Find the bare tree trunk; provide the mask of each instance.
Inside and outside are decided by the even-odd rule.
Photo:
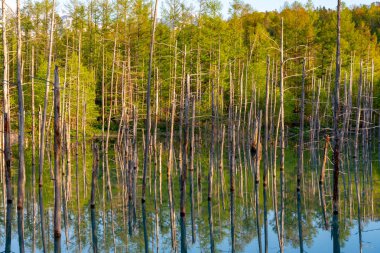
[[[160,143],[159,148],[159,195],[160,205],[162,205],[162,143]]]
[[[55,69],[54,92],[54,171],[55,175],[54,188],[55,195],[54,208],[54,237],[57,238],[61,237],[61,173],[60,163],[61,161],[61,149],[62,147],[61,142],[62,138],[61,133],[60,105],[60,91],[58,67],[56,65]]]
[[[318,87],[316,97],[315,113],[314,120],[314,129],[315,127],[314,134],[315,132],[313,141],[316,143],[316,152],[315,156],[317,157],[317,162],[319,159],[319,152],[318,150],[319,146],[320,128],[320,121],[319,117],[320,105],[320,96],[322,81],[320,78],[318,81]]]
[[[360,185],[358,172],[359,170],[359,131],[360,127],[361,109],[361,102],[363,79],[362,69],[363,67],[363,63],[361,60],[360,65],[360,74],[358,87],[357,104],[356,124],[355,131],[354,153],[355,175],[356,196],[358,204],[358,217],[359,235],[360,245],[361,243],[361,222],[360,218],[361,214],[360,203],[361,202],[360,197],[360,191],[359,189]],[[360,252],[362,252],[361,249]]]
[[[110,86],[110,92],[111,96],[110,101],[109,116],[108,114],[107,129],[105,145],[105,174],[102,174],[107,176],[107,191],[108,195],[112,200],[112,192],[110,176],[109,161],[108,156],[109,142],[110,132],[110,128],[112,113],[114,102],[113,104],[112,97],[113,91],[114,77],[115,69],[116,55],[117,37],[115,37],[114,42],[113,54],[112,65]]]
[[[192,111],[191,128],[191,132],[190,153],[190,182],[190,197],[191,213],[191,217],[192,237],[192,241],[194,244],[196,239],[195,226],[194,221],[195,223],[194,210],[194,176],[193,178],[194,173],[194,169],[195,149],[195,111],[196,105],[195,107],[196,100],[196,96],[192,96]]]
[[[12,204],[13,198],[12,186],[11,177],[11,158],[10,135],[11,130],[10,119],[10,108],[9,85],[9,72],[8,67],[9,69],[8,56],[8,48],[6,32],[7,23],[6,12],[6,5],[5,0],[2,0],[2,27],[3,49],[3,101],[4,119],[3,123],[4,129],[3,128],[4,136],[4,149],[5,171],[5,178],[6,188],[7,202]]]
[[[68,118],[68,122],[65,122],[65,126],[66,142],[66,155],[67,153],[66,162],[66,192],[67,190],[66,197],[66,201],[70,200],[71,194],[71,151],[71,147],[70,122],[70,101],[68,104],[68,111],[69,109]]]
[[[43,166],[44,162],[45,142],[45,133],[47,114],[48,99],[50,82],[50,73],[52,58],[53,43],[54,33],[55,7],[55,0],[53,0],[52,7],[50,31],[49,48],[48,62],[47,69],[46,82],[45,97],[42,118],[40,133],[41,135],[40,141],[39,160],[39,187],[43,187]]]
[[[279,111],[279,113],[277,121],[275,139],[274,137],[273,157],[274,161],[273,162],[273,201],[275,217],[276,229],[279,245],[281,249],[282,242],[281,244],[281,234],[279,224],[278,210],[277,199],[277,171],[276,173],[277,167],[277,153],[278,135],[280,123],[281,116],[280,118],[281,111]]]
[[[156,180],[158,164],[158,156],[157,137],[158,124],[159,104],[159,72],[157,67],[156,69],[156,75],[155,94],[155,109],[154,132],[154,139],[153,146],[155,161],[155,186],[156,184]]]
[[[333,153],[334,173],[333,196],[333,211],[336,215],[339,210],[339,163],[340,149],[339,126],[339,115],[340,111],[339,106],[339,92],[341,69],[340,44],[340,34],[341,26],[340,28],[341,20],[341,0],[338,0],[337,13],[337,28],[336,51],[336,73],[335,78],[334,101],[333,115],[334,127],[334,144]]]
[[[83,108],[82,115],[82,165],[83,175],[84,193],[85,198],[87,194],[87,189],[86,162],[86,111],[87,107],[86,102],[86,96],[84,86],[83,84],[82,89],[82,104]]]
[[[78,55],[76,84],[77,88],[76,91],[76,119],[75,123],[76,133],[75,154],[75,162],[76,172],[75,170],[76,177],[75,175],[76,181],[76,189],[77,221],[78,225],[77,226],[78,239],[79,251],[81,251],[81,240],[80,233],[81,235],[80,222],[81,218],[80,207],[80,200],[79,196],[80,192],[79,183],[79,101],[80,81],[80,77],[81,55],[81,33],[79,33],[78,50]]]
[[[190,77],[189,73],[186,77],[185,85],[184,89],[185,89],[184,120],[184,139],[182,153],[182,163],[181,178],[180,183],[181,181],[180,189],[181,193],[180,206],[180,214],[183,218],[186,214],[186,208],[185,204],[186,194],[186,190],[187,168],[187,152],[188,148],[189,126],[189,107],[190,85]]]
[[[50,127],[52,119],[54,116],[54,103],[51,104],[51,109],[50,113],[48,117],[49,121],[48,121],[46,129],[47,129],[46,134],[46,143],[45,152],[47,152],[47,158],[49,167],[50,177],[51,180],[54,180],[54,173],[53,162],[51,158],[54,152],[52,148],[52,142],[54,137],[52,131]]]
[[[17,0],[17,78],[18,100],[18,112],[19,126],[18,145],[19,143],[18,152],[19,156],[18,185],[18,190],[17,209],[23,209],[25,194],[25,168],[24,145],[25,139],[24,135],[25,129],[24,101],[23,95],[22,80],[22,55],[21,26],[20,0]]]
[[[77,87],[76,92],[76,136],[75,153],[76,173],[76,182],[77,200],[79,206],[79,199],[78,195],[80,191],[79,186],[79,163],[79,113],[79,101],[80,81],[80,75],[81,55],[81,33],[79,33],[78,52],[78,60],[76,84]]]
[[[269,106],[270,78],[270,59],[268,55],[267,58],[267,63],[266,84],[266,90],[265,111],[265,127],[264,148],[264,156],[265,154],[264,161],[264,170],[263,183],[264,187],[266,187],[268,183],[268,178],[269,160],[268,155],[269,151],[268,147],[269,135],[269,110],[270,110]]]
[[[62,125],[64,130],[65,140],[66,163],[65,167],[66,180],[65,181],[66,186],[65,203],[71,198],[71,98],[72,90],[69,86],[66,81],[67,68],[68,68],[67,64],[67,60],[66,58],[65,67],[64,93],[65,95],[65,90],[69,87],[68,91],[68,95],[67,102],[63,103],[63,107],[65,108],[66,106],[66,110],[61,110],[63,111],[62,116],[63,120],[62,121]],[[66,57],[68,57],[68,48],[66,51]],[[67,38],[66,46],[68,47],[68,40]],[[67,212],[66,211],[65,216],[67,216]],[[66,112],[67,110],[67,119],[66,116]],[[65,101],[65,96],[63,98]]]
[[[229,117],[228,121],[229,125],[228,127],[229,151],[229,156],[230,178],[230,186],[231,196],[233,196],[232,192],[233,193],[235,189],[235,182],[234,178],[235,170],[235,136],[234,132],[235,132],[234,114],[233,110],[234,106],[234,91],[231,67],[231,64],[230,67],[230,73],[229,71],[230,79],[230,98],[229,113]]]
[[[212,84],[212,122],[210,150],[210,156],[209,160],[210,166],[209,175],[208,198],[209,202],[212,198],[213,190],[213,181],[214,165],[215,157],[214,159],[215,153],[215,143],[214,139],[215,129],[215,119],[216,115],[214,93],[214,81]]]
[[[175,83],[173,84],[172,103],[171,119],[170,138],[169,147],[168,168],[167,174],[168,182],[169,203],[170,213],[171,232],[172,244],[173,250],[176,246],[176,240],[175,221],[174,204],[173,200],[172,191],[172,176],[171,174],[173,166],[173,156],[174,148],[173,144],[174,140],[174,123],[175,119],[176,101],[176,94],[175,89],[176,91]]]
[[[187,252],[186,233],[185,219],[186,215],[186,191],[187,169],[187,165],[188,161],[187,154],[188,150],[189,128],[189,107],[190,85],[190,75],[187,73],[184,90],[185,91],[184,98],[184,138],[182,152],[182,167],[180,179],[180,213],[181,235],[181,252]]]
[[[35,61],[34,46],[32,46],[31,67],[31,99],[32,121],[32,200],[33,204],[32,211],[33,209],[32,216],[33,226],[33,230],[32,234],[33,242],[32,252],[34,253],[35,251],[35,234],[36,228],[35,230],[36,220],[36,196],[35,187],[36,183],[35,160],[35,148],[36,150],[35,143],[36,139],[35,126],[35,104],[34,83],[34,65]]]
[[[143,180],[142,187],[142,202],[145,202],[146,183],[146,179],[148,166],[148,158],[149,154],[150,138],[151,118],[150,109],[150,104],[151,96],[150,98],[151,88],[151,83],[152,67],[153,61],[154,41],[154,37],[156,25],[156,21],[158,5],[158,0],[156,0],[155,3],[155,7],[153,21],[151,36],[150,49],[149,63],[148,78],[147,90],[146,99],[146,107],[147,105],[146,112],[146,137],[145,141],[144,158]]]
[[[262,112],[260,109],[259,116],[257,119],[257,126],[256,141],[257,139],[256,146],[257,146],[255,160],[256,167],[255,176],[255,183],[258,184],[260,180],[260,166],[262,155],[261,135],[262,117]]]
[[[254,186],[255,196],[255,200],[256,218],[256,231],[257,235],[259,252],[262,253],[262,246],[261,233],[260,216],[260,206],[259,189],[259,184],[257,183],[256,182]]]
[[[62,99],[62,103],[61,108],[62,106],[61,115],[61,127],[64,128],[65,122],[66,116],[65,118],[66,112],[66,91],[68,87],[67,82],[68,63],[68,46],[69,48],[68,41],[68,36],[66,33],[66,43],[65,48],[66,46],[65,54],[65,58],[64,73],[63,88]],[[62,134],[65,135],[65,133]]]
[[[281,20],[281,49],[280,70],[280,101],[281,121],[281,152],[280,167],[280,171],[284,171],[285,155],[285,130],[284,113],[285,115],[284,108],[284,58],[284,50],[283,45],[284,47],[284,42],[283,35],[284,37],[283,24],[283,17]]]
[[[41,234],[43,251],[46,252],[46,245],[45,230],[44,211],[43,200],[42,191],[42,187],[39,187],[39,207],[41,230]],[[42,110],[40,105],[39,107],[39,112],[38,117],[39,121],[38,123],[39,129],[41,129],[42,119]],[[41,133],[39,130],[39,141],[41,138]]]
[[[32,75],[31,82],[31,99],[32,121],[32,177],[33,197],[33,206],[34,206],[35,200],[35,185],[36,181],[35,168],[35,143],[36,139],[35,132],[35,106],[34,77],[34,63],[35,59],[34,50],[34,46],[32,46],[32,53],[31,72],[31,77]],[[34,211],[34,207],[33,208]]]
[[[326,137],[324,151],[324,156],[322,166],[319,182],[321,184],[323,184],[325,177],[326,164],[328,156],[328,150],[329,146],[330,138],[327,134]]]
[[[105,134],[104,136],[105,130],[105,60],[104,39],[103,37],[102,56],[102,80],[101,84],[102,88],[102,114],[102,152],[102,175],[103,195],[102,193],[103,201],[103,206],[105,202]]]
[[[225,125],[223,125],[222,130],[222,140],[220,150],[220,161],[219,165],[220,177],[221,190],[221,194],[223,209],[225,208],[224,197],[224,167],[223,163],[224,153],[224,147],[225,129]]]
[[[298,152],[298,163],[297,184],[297,191],[300,191],[301,185],[301,181],[303,173],[303,169],[304,165],[303,166],[304,159],[303,155],[304,147],[304,124],[305,104],[305,89],[306,69],[306,59],[303,60],[302,81],[302,91],[301,100],[300,121],[299,137]]]
[[[97,179],[98,175],[99,159],[98,149],[98,145],[95,143],[93,147],[93,167],[92,174],[91,193],[91,208],[95,208],[95,195]]]
[[[182,173],[182,154],[183,154],[182,150],[183,146],[182,147],[183,139],[183,117],[184,111],[183,113],[184,107],[184,99],[186,76],[186,57],[187,53],[186,44],[185,44],[183,52],[182,74],[181,82],[181,86],[179,104],[179,131],[178,129],[179,135],[179,145],[178,158],[178,162],[179,166],[175,168],[179,168],[180,173]]]
[[[133,178],[133,182],[135,186],[136,184],[136,183],[138,172],[138,152],[137,135],[137,131],[138,113],[137,109],[134,105],[133,108],[133,158],[134,164],[133,171],[134,171]],[[136,206],[136,187],[133,187],[133,204],[135,208]]]

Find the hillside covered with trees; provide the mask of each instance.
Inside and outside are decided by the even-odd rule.
[[[372,249],[380,248],[378,240],[379,194],[380,128],[380,4],[349,6],[338,0],[336,9],[316,8],[311,0],[304,5],[298,2],[287,3],[277,11],[259,12],[241,0],[231,0],[228,15],[222,14],[222,0],[199,0],[190,4],[185,0],[71,0],[58,7],[56,0],[17,0],[15,11],[2,0],[0,57],[1,61],[0,176],[2,199],[0,203],[0,231],[6,231],[0,238],[0,249],[5,244],[5,252],[11,252],[17,243],[20,251],[51,251],[50,239],[54,237],[54,250],[61,253],[63,237],[68,252],[90,250],[103,252],[129,249],[133,252],[166,251],[202,251],[207,246],[212,253],[228,246],[231,252],[265,248],[284,253],[299,248],[301,253],[314,247],[313,239],[335,253],[356,252],[351,245],[358,235],[360,252],[368,237]],[[16,200],[18,241],[12,239],[14,200]]]
[[[164,119],[170,111],[172,89],[175,84],[178,94],[186,72],[191,75],[191,88],[199,100],[197,106],[203,116],[211,113],[211,87],[213,82],[217,91],[217,101],[221,114],[226,113],[230,94],[229,76],[231,72],[236,91],[235,100],[247,104],[254,93],[260,103],[264,103],[266,58],[269,54],[273,93],[278,97],[280,54],[281,19],[284,20],[284,42],[285,118],[287,126],[298,122],[299,99],[301,92],[302,59],[306,59],[308,72],[306,86],[307,110],[305,115],[310,115],[313,93],[321,79],[321,100],[328,102],[334,77],[336,10],[314,8],[311,1],[305,6],[298,3],[283,6],[280,12],[256,12],[253,7],[238,1],[232,1],[227,18],[221,15],[221,2],[216,0],[199,1],[199,5],[187,6],[186,1],[176,0],[161,1],[156,33],[156,39],[153,62],[154,70],[154,85],[159,91],[159,118]],[[68,13],[64,15],[55,14],[51,71],[52,76],[54,64],[58,66],[66,100],[70,102],[70,109],[73,113],[79,107],[79,119],[86,115],[84,123],[92,130],[101,130],[102,111],[107,119],[108,111],[112,109],[111,124],[116,129],[122,113],[123,99],[127,107],[135,105],[141,115],[145,114],[145,99],[149,54],[150,35],[152,23],[152,2],[142,0],[128,1],[112,1],[72,1],[66,5]],[[348,82],[352,61],[354,70],[353,77],[353,90],[356,89],[359,72],[359,62],[363,59],[367,80],[371,78],[372,60],[375,66],[374,97],[378,97],[379,91],[378,67],[380,63],[378,41],[380,37],[380,6],[375,3],[370,6],[343,7],[341,35],[342,65],[342,78]],[[32,52],[34,49],[35,108],[43,105],[51,23],[52,1],[26,1],[21,11],[23,78],[27,129],[31,126],[31,108]],[[9,10],[7,31],[10,59],[9,81],[16,84],[16,15]],[[17,91],[11,88],[11,119],[17,115]],[[71,112],[70,122],[74,125],[75,115]],[[374,107],[380,107],[379,100],[374,100]],[[17,127],[17,120],[12,120],[12,128]],[[76,98],[79,85],[79,105]],[[326,105],[327,115],[331,112]]]

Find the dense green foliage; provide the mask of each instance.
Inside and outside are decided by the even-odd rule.
[[[184,0],[166,0],[160,3],[160,15],[157,29],[154,56],[154,79],[160,89],[159,114],[163,119],[170,110],[171,90],[175,84],[179,95],[184,72],[191,74],[192,93],[198,93],[198,112],[203,115],[211,113],[211,84],[216,83],[220,115],[226,113],[229,96],[229,76],[231,71],[235,88],[235,99],[238,105],[245,102],[250,102],[253,88],[258,91],[258,101],[262,103],[265,90],[265,58],[270,55],[273,72],[272,81],[279,83],[279,47],[281,31],[281,17],[284,21],[285,75],[285,113],[286,125],[298,121],[297,106],[301,83],[302,58],[306,58],[308,71],[306,98],[312,99],[312,80],[322,80],[321,101],[331,101],[329,92],[333,84],[335,70],[336,10],[314,8],[311,2],[304,6],[298,3],[283,6],[280,12],[256,12],[253,7],[238,0],[232,1],[228,18],[221,15],[221,2],[217,0],[201,0],[199,6],[188,6]],[[65,7],[67,14],[57,13],[54,35],[53,64],[60,66],[61,85],[65,87],[64,95],[71,103],[71,123],[75,123],[75,109],[79,106],[79,118],[83,116],[83,103],[86,103],[86,123],[90,130],[101,130],[102,95],[105,99],[105,119],[113,102],[112,121],[116,128],[122,112],[123,89],[128,94],[125,98],[126,106],[133,104],[137,106],[140,115],[144,114],[151,25],[152,2],[143,0],[94,0],[85,2],[72,1]],[[354,62],[354,95],[359,74],[359,60],[364,59],[366,78],[370,80],[372,59],[375,65],[374,96],[379,96],[379,80],[377,76],[380,59],[378,40],[380,36],[379,25],[380,7],[377,3],[370,6],[344,7],[342,14],[342,92],[345,78],[349,77],[350,64],[352,57]],[[31,49],[35,48],[35,62],[36,108],[43,104],[48,48],[50,14],[53,7],[51,0],[41,1],[27,0],[22,9],[24,85],[27,123],[30,127],[31,87]],[[10,16],[8,35],[11,59],[15,59],[16,49],[15,17]],[[80,105],[76,103],[79,37],[81,38],[80,94]],[[17,89],[11,89],[13,119],[16,115]],[[14,84],[16,77],[16,62],[11,60],[10,80]],[[307,104],[306,114],[310,114],[311,103]],[[376,109],[380,106],[378,100],[374,100]],[[106,88],[102,92],[102,79]],[[327,105],[327,114],[331,111]]]

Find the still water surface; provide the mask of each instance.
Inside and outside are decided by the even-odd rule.
[[[179,214],[179,205],[180,201],[178,171],[173,174],[173,193],[175,220],[175,229],[174,250],[172,246],[172,239],[166,165],[167,155],[164,150],[160,175],[158,166],[151,165],[147,200],[143,207],[140,199],[141,175],[138,176],[136,203],[135,207],[123,187],[120,168],[110,159],[112,198],[104,191],[101,170],[98,180],[96,205],[94,209],[89,208],[92,153],[86,156],[87,189],[84,190],[82,167],[79,167],[78,185],[73,172],[71,196],[63,210],[62,217],[62,237],[60,243],[53,240],[53,219],[54,199],[53,182],[46,171],[43,192],[46,248],[48,252],[91,252],[96,249],[100,252],[143,252],[147,247],[150,252],[181,252],[181,238],[186,233],[186,246],[189,252],[280,252],[283,237],[283,252],[330,252],[337,251],[349,253],[363,252],[374,253],[380,252],[380,201],[378,161],[374,160],[360,163],[359,176],[360,207],[357,200],[353,168],[347,165],[341,179],[340,200],[340,212],[336,218],[339,223],[334,223],[332,213],[332,175],[329,163],[324,187],[320,188],[318,182],[318,169],[306,161],[302,191],[298,194],[296,190],[296,157],[291,157],[295,150],[287,150],[287,157],[285,173],[285,185],[281,185],[280,172],[277,172],[276,186],[274,185],[271,171],[269,185],[265,192],[261,182],[256,192],[250,167],[243,162],[241,167],[238,160],[235,192],[232,197],[229,188],[228,160],[225,162],[223,195],[218,172],[214,177],[214,197],[211,204],[207,200],[208,174],[208,151],[196,156],[197,171],[202,175],[198,181],[195,171],[193,177],[193,187],[191,187],[191,173],[188,178],[186,215],[182,226],[182,219]],[[28,173],[26,203],[24,210],[24,240],[19,241],[18,217],[15,204],[6,208],[2,200],[0,206],[0,252],[9,249],[13,252],[20,252],[20,243],[24,243],[25,252],[42,252],[41,221],[38,202],[38,187],[33,194],[30,169]],[[334,245],[334,232],[339,236],[339,243]]]

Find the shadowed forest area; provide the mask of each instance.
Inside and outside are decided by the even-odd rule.
[[[1,12],[0,77],[2,81],[0,129],[0,251],[9,252],[295,252],[378,252],[380,231],[380,74],[380,4],[349,6],[338,0],[336,10],[313,6],[313,2],[285,4],[277,11],[257,12],[253,6],[240,1],[200,0],[190,3],[184,0],[70,0],[59,3],[55,0],[16,0],[16,8],[9,7],[6,0],[2,0]],[[222,14],[222,5],[229,5],[228,16]]]

